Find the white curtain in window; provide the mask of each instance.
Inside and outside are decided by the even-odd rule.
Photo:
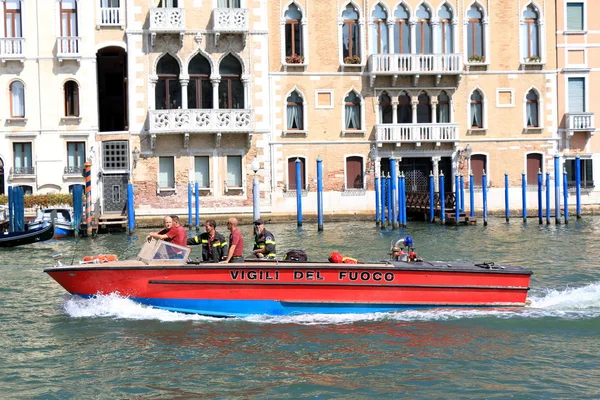
[[[227,184],[229,187],[233,187],[237,188],[242,187],[241,164],[241,156],[228,156],[227,159]]]
[[[439,113],[438,114],[438,123],[449,123],[450,121],[449,111],[449,107],[447,104],[443,104],[438,106]]]
[[[287,108],[287,129],[295,129],[294,124],[297,120],[298,110],[298,106],[294,105],[288,105]],[[296,125],[297,128],[300,125]]]
[[[159,157],[159,188],[175,188],[174,179],[174,161],[173,157]]]
[[[203,156],[201,157],[195,157],[195,181],[198,182],[199,186],[205,188],[210,187],[209,170],[209,157]]]
[[[538,125],[538,116],[537,103],[527,103],[527,124],[528,126],[537,127]]]
[[[14,82],[11,84],[12,100],[12,117],[25,117],[24,110],[24,85],[20,82]]]
[[[471,106],[471,126],[476,127],[481,127],[480,115],[481,109],[480,110],[481,104],[477,103],[472,103]]]
[[[359,114],[360,110],[359,106],[355,105],[346,105],[345,125],[347,129],[358,129],[360,128],[359,123]]]

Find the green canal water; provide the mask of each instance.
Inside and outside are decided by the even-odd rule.
[[[316,225],[306,224],[300,232],[293,223],[267,226],[276,236],[280,254],[286,249],[304,248],[312,260],[325,259],[332,250],[363,260],[385,260],[392,240],[410,234],[421,257],[431,260],[498,262],[520,265],[534,270],[530,294],[531,305],[522,309],[497,309],[493,310],[445,309],[359,315],[320,315],[289,317],[255,316],[243,319],[217,319],[179,314],[143,307],[114,294],[87,301],[70,296],[41,270],[53,264],[51,255],[63,252],[65,264],[89,254],[115,253],[122,259],[135,256],[147,231],[139,231],[136,236],[108,234],[93,238],[57,240],[11,249],[0,249],[0,398],[5,399],[162,399],[221,398],[262,399],[489,398],[547,399],[554,398],[600,399],[600,217],[588,217],[565,225],[538,225],[536,221],[504,223],[501,219],[491,219],[489,226],[447,227],[411,222],[406,230],[384,231],[367,222],[328,223],[322,233],[316,232]],[[251,245],[250,227],[242,227],[248,251]]]

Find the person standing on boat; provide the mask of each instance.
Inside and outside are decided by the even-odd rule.
[[[237,227],[238,222],[236,218],[229,218],[227,224],[228,230],[231,232],[229,238],[229,248],[228,253],[223,259],[222,263],[227,263],[231,262],[238,263],[244,262],[243,254],[244,242],[243,237],[241,233]]]
[[[265,229],[264,223],[263,219],[260,218],[254,221],[254,228],[255,234],[254,239],[253,256],[257,258],[267,258],[271,259],[275,258],[276,254],[276,242],[273,234]]]
[[[208,219],[205,223],[205,232],[199,235],[187,239],[187,245],[195,245],[202,244],[202,260],[205,262],[220,262],[228,253],[228,245],[224,236],[216,231],[216,221],[212,219]]]
[[[151,241],[152,239],[161,240],[179,245],[186,246],[186,237],[187,235],[184,228],[179,224],[179,218],[176,216],[165,216],[163,219],[163,223],[164,229],[158,232],[152,232],[146,237],[147,241]],[[178,220],[174,223],[173,217],[174,217]]]

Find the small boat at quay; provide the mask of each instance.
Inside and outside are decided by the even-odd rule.
[[[52,239],[54,235],[54,227],[52,223],[47,223],[39,227],[21,232],[4,232],[0,233],[0,247],[12,247],[35,243]]]
[[[29,230],[38,228],[44,224],[44,222],[53,222],[55,227],[54,236],[55,238],[59,238],[71,236],[74,236],[75,231],[75,227],[73,223],[72,213],[71,209],[65,208],[47,208],[38,210],[38,212],[35,219],[27,224],[27,229]],[[53,216],[53,212],[55,212],[56,216],[54,221],[52,220]]]
[[[243,317],[256,314],[277,315],[290,315],[310,313],[334,314],[400,311],[405,309],[441,307],[525,307],[532,272],[522,267],[487,263],[423,261],[417,257],[412,247],[412,239],[408,237],[394,242],[391,251],[392,259],[378,262],[358,262],[348,259],[351,264],[341,263],[342,257],[329,257],[336,262],[323,262],[257,259],[243,263],[206,263],[189,260],[191,248],[155,240],[145,243],[136,259],[120,261],[113,255],[88,256],[77,265],[63,265],[60,261],[61,255],[55,255],[56,265],[43,270],[71,294],[87,298],[115,293],[142,304],[171,311],[221,317]]]

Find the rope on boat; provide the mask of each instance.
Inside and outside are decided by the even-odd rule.
[[[504,269],[504,267],[502,266],[495,266],[495,263],[493,262],[485,262],[478,264],[474,264],[475,266],[486,269]]]

